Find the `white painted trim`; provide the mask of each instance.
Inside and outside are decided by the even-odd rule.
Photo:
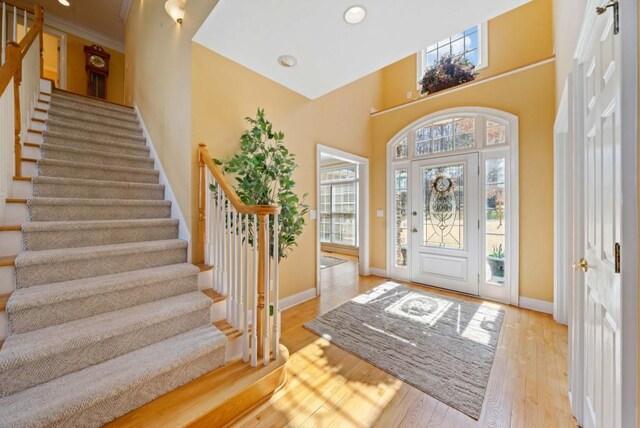
[[[279,299],[279,310],[283,311],[297,305],[317,297],[316,288],[310,288],[294,295]]]
[[[126,22],[130,9],[132,1],[133,0],[121,0],[120,7],[119,15],[123,22]]]
[[[124,42],[116,40],[110,37],[78,25],[70,23],[49,13],[45,13],[45,24],[60,30],[77,36],[117,51],[123,53],[125,49]]]
[[[321,296],[321,276],[320,261],[321,251],[319,214],[320,204],[320,184],[321,154],[325,153],[348,161],[357,163],[359,167],[359,216],[358,220],[359,238],[359,274],[363,276],[369,275],[370,268],[369,263],[370,221],[369,217],[370,213],[370,189],[369,184],[370,180],[369,163],[368,159],[345,151],[321,144],[317,144],[316,151],[316,229],[316,285],[317,295]]]
[[[51,27],[45,24],[43,32],[59,38],[60,40],[59,64],[58,65],[59,69],[57,70],[58,74],[58,78],[60,89],[67,90],[67,33],[64,32]]]
[[[507,294],[496,286],[485,283],[480,277],[479,297],[498,301],[518,306],[519,296],[519,133],[519,122],[518,117],[508,112],[486,107],[468,106],[441,110],[427,115],[414,121],[395,134],[387,143],[387,166],[386,193],[387,197],[386,208],[387,212],[386,249],[386,269],[391,277],[411,282],[411,257],[409,256],[406,268],[397,268],[393,262],[394,256],[394,226],[391,214],[395,209],[394,204],[393,171],[398,168],[411,168],[412,161],[473,152],[479,153],[482,166],[491,153],[504,152],[509,176],[506,187],[507,199],[510,203],[506,213],[507,228],[506,255],[509,261],[505,271],[506,276]],[[427,123],[443,118],[464,115],[472,117],[492,118],[507,125],[510,140],[507,145],[491,146],[479,145],[473,148],[424,156],[413,157],[413,131]],[[394,144],[406,135],[408,136],[408,158],[395,160],[394,153]],[[411,198],[411,181],[408,183],[408,212],[412,213]],[[484,135],[484,120],[476,128],[477,136]],[[484,242],[484,225],[481,231],[481,242]]]
[[[535,311],[549,314],[553,314],[553,303],[551,302],[530,298],[524,297],[520,297],[519,302],[520,300],[520,308],[527,309]]]
[[[568,296],[572,274],[570,264],[573,258],[572,243],[573,238],[572,219],[573,207],[571,197],[573,193],[573,149],[569,108],[569,82],[565,83],[554,126],[554,261],[554,319],[561,324],[568,324],[569,295]]]
[[[137,105],[134,108],[141,125],[146,144],[150,149],[150,155],[155,161],[154,166],[159,172],[159,184],[165,184],[165,200],[169,200],[172,202],[171,207],[171,217],[179,220],[179,229],[178,238],[188,242],[188,254],[187,259],[190,263],[192,259],[192,247],[191,236],[189,231],[187,225],[169,181],[166,175],[163,167],[160,161],[152,139],[145,124],[141,113]]]
[[[554,58],[550,58],[505,73],[468,83],[433,94],[425,96],[419,99],[394,107],[380,111],[372,112],[370,116],[373,117],[379,116],[385,114],[431,100],[453,93],[490,82],[502,78],[517,74],[551,63],[555,62],[555,56]]]
[[[388,275],[386,270],[384,269],[374,267],[370,267],[369,270],[370,275],[379,276],[377,277],[385,278],[389,278],[389,275]]]

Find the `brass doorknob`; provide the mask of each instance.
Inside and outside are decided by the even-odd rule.
[[[588,264],[586,260],[587,259],[581,258],[579,262],[575,263],[572,264],[573,269],[576,270],[580,269],[584,272],[587,272],[588,270]]]

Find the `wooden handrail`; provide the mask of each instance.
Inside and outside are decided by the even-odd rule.
[[[0,0],[0,3],[5,3],[8,5],[14,6],[22,11],[25,11],[34,14],[34,11],[39,5],[32,7],[26,4],[16,0]]]

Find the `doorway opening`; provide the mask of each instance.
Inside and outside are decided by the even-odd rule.
[[[53,81],[56,88],[66,89],[66,72],[67,66],[66,64],[67,52],[66,34],[62,32],[49,27],[45,26],[43,33],[43,73],[44,77]]]
[[[336,267],[348,263],[352,265],[351,273],[368,275],[368,183],[369,166],[368,159],[327,146],[317,145],[317,172],[316,176],[317,192],[317,211],[316,215],[317,233],[317,294],[321,295],[322,275],[329,275],[337,271]]]
[[[412,123],[397,134],[387,145],[387,212],[387,274],[393,278],[433,286],[512,304],[518,305],[518,121],[516,116],[494,109],[475,107],[463,107],[437,112]]]

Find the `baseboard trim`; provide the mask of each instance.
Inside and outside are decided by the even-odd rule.
[[[316,287],[310,288],[302,292],[283,298],[279,300],[280,308],[281,311],[285,310],[302,303],[312,299],[316,297]]]
[[[159,184],[165,184],[165,199],[171,201],[171,217],[179,220],[179,238],[188,242],[188,262],[192,260],[192,252],[191,237],[184,217],[181,211],[174,193],[160,161],[151,137],[145,124],[141,113],[137,105],[135,105],[134,109],[142,127],[143,135],[146,140],[146,144],[150,149],[150,155],[155,161],[154,166],[159,172]]]
[[[519,307],[526,309],[529,309],[535,311],[549,314],[553,314],[553,302],[549,302],[541,300],[524,297],[519,297]]]
[[[372,275],[384,278],[389,278],[389,276],[387,273],[386,269],[379,268],[373,267],[369,267],[369,273]]]

